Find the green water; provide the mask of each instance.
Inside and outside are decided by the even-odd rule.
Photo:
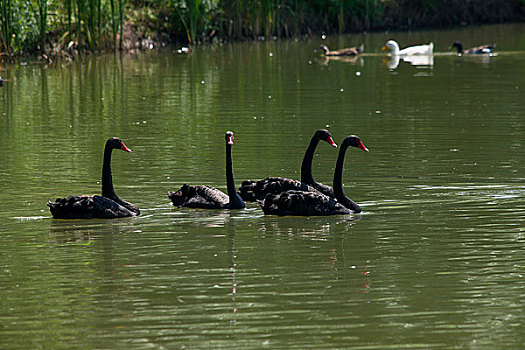
[[[446,31],[357,35],[326,39],[331,48],[364,42],[367,54],[352,62],[320,59],[312,53],[322,40],[257,42],[195,48],[189,57],[170,50],[135,55],[92,57],[53,67],[34,62],[2,66],[3,85],[0,92],[0,349],[37,349],[310,348],[393,349],[421,348],[524,349],[525,227],[525,92],[525,25],[504,25]],[[347,134],[358,134],[371,153],[350,149],[343,176],[346,193],[364,208],[360,216],[316,217],[266,217],[255,203],[232,212],[174,209],[165,194],[185,184],[209,184],[225,190],[224,131],[235,131],[234,166],[236,181],[274,176],[299,177],[300,161],[311,136],[317,128],[328,128],[338,144]],[[142,217],[112,220],[54,220],[47,209],[46,200],[62,196],[99,193],[103,142],[110,136],[119,136],[134,153],[114,152],[112,167],[116,193],[141,207]],[[391,69],[378,48],[391,37],[403,46],[435,41],[433,65],[416,66],[403,61]],[[323,143],[317,149],[312,172],[319,182],[330,183],[338,151]],[[458,38],[467,46],[496,41],[497,57],[460,57],[442,54]]]

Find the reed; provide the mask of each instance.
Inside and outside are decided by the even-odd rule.
[[[40,50],[44,51],[45,47],[47,28],[48,6],[47,0],[37,0],[37,7],[38,11],[35,17],[37,18],[38,26],[38,33],[40,44]]]
[[[0,0],[0,38],[1,44],[0,50],[2,49],[5,51],[10,52],[10,45],[8,44],[11,31],[11,12],[10,14],[11,7],[10,0]]]
[[[187,39],[190,44],[194,43],[197,38],[197,29],[199,26],[202,19],[201,8],[202,0],[190,0],[186,1],[173,1],[175,11],[177,12],[180,19],[185,29]]]
[[[51,0],[29,0],[25,1],[7,0],[0,0],[0,44],[4,51],[11,55],[21,54],[33,51],[47,51],[53,48],[51,43],[61,47],[70,47],[69,43],[74,43],[76,47],[89,50],[99,50],[107,48],[120,47],[123,31],[123,23],[125,19],[125,12],[126,0],[67,0],[63,1]]]

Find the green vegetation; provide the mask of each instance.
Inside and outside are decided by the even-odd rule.
[[[179,42],[193,44],[217,39],[230,40],[276,36],[281,37],[295,37],[317,33],[340,33],[354,31],[389,29],[412,29],[481,23],[490,23],[525,19],[525,0],[510,0],[498,2],[491,0],[477,0],[474,5],[470,0],[318,0],[307,1],[295,0],[0,0],[0,49],[10,55],[39,51],[49,54],[66,54],[80,50],[93,51],[139,47],[155,42]]]

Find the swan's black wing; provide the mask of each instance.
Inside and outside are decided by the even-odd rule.
[[[335,197],[333,188],[332,187],[321,183],[315,182],[312,184],[308,184],[316,190],[323,194],[332,198],[334,198]]]
[[[176,192],[168,191],[168,196],[171,200],[174,206],[207,209],[223,209],[229,202],[229,197],[221,191],[213,187],[204,185],[194,186],[190,186],[185,184]]]
[[[118,197],[116,198],[118,199],[114,199],[115,201],[116,202],[124,207],[136,215],[140,215],[140,211],[137,205],[134,204],[122,199]]]
[[[112,200],[104,197],[95,195],[96,196],[69,196],[66,198],[59,198],[54,202],[49,202],[48,205],[54,218],[67,219],[85,219],[98,218],[107,219],[137,216],[139,213],[131,211],[127,208]]]
[[[353,212],[340,204],[334,199],[319,193],[314,192],[294,191],[289,191],[278,194],[268,194],[265,198],[262,204],[262,208],[265,214],[284,216],[290,215],[301,216],[320,216],[344,214],[350,214]]]
[[[267,194],[278,194],[287,191],[298,191],[317,192],[315,189],[299,181],[288,178],[280,177],[269,177],[264,179],[256,181],[248,180],[243,181],[239,190],[239,194],[244,201],[249,201],[254,202],[263,200]]]

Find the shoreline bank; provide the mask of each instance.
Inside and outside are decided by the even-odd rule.
[[[369,33],[385,31],[415,31],[431,29],[446,29],[476,25],[495,24],[525,21],[525,0],[511,0],[495,5],[491,0],[477,0],[475,6],[469,1],[434,0],[418,3],[402,0],[381,1],[365,0],[306,3],[292,0],[269,1],[255,0],[240,4],[235,1],[151,1],[146,8],[142,2],[119,0],[71,0],[68,7],[61,3],[44,0],[39,2],[40,8],[32,12],[26,8],[17,8],[18,2],[10,3],[12,8],[7,8],[5,3],[0,4],[0,14],[9,13],[9,16],[0,16],[0,49],[2,59],[16,59],[22,57],[39,57],[45,61],[51,62],[60,58],[70,60],[80,55],[100,54],[115,51],[131,52],[174,45],[191,46],[208,43],[220,43],[288,38],[304,39],[322,35]],[[185,6],[189,3],[196,6]]]

